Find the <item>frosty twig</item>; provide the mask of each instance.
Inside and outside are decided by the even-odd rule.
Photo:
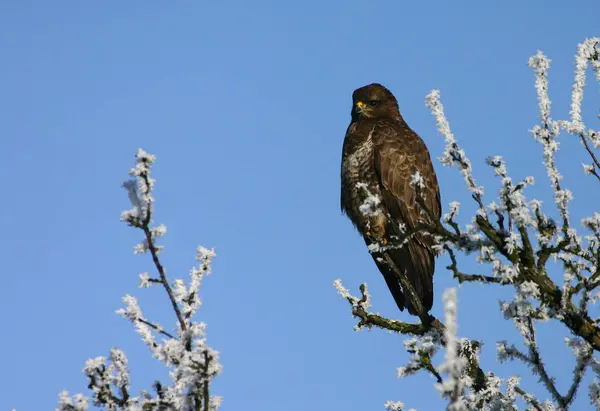
[[[150,253],[160,278],[152,278],[146,273],[140,274],[140,288],[146,288],[158,283],[165,289],[177,320],[176,332],[168,332],[159,324],[144,317],[136,297],[127,295],[122,299],[126,306],[116,312],[132,322],[140,336],[155,358],[163,362],[170,370],[173,385],[154,384],[156,395],[144,390],[140,396],[131,396],[129,384],[130,379],[125,352],[115,348],[111,350],[109,359],[98,357],[87,362],[84,371],[89,380],[89,386],[93,393],[93,404],[111,411],[165,410],[190,411],[209,411],[218,409],[221,401],[220,397],[210,396],[210,382],[221,370],[218,353],[206,344],[206,324],[194,321],[193,317],[200,305],[199,288],[203,277],[211,272],[211,260],[216,256],[212,249],[198,247],[196,259],[199,266],[191,268],[189,286],[181,278],[170,283],[158,255],[164,247],[157,245],[157,240],[166,233],[165,225],[153,226],[154,200],[152,196],[154,181],[149,171],[156,158],[140,149],[136,156],[136,167],[129,172],[135,179],[123,183],[133,208],[122,213],[121,220],[143,231],[145,239],[134,247],[135,254]],[[58,411],[83,411],[88,409],[88,399],[80,394],[71,397],[64,391],[60,397]],[[161,342],[157,341],[157,336],[167,337]]]

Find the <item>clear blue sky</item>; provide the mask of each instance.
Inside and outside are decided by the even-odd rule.
[[[119,212],[129,206],[121,186],[138,146],[157,155],[156,219],[168,227],[163,258],[171,277],[187,277],[198,244],[217,248],[213,275],[205,282],[199,318],[207,322],[210,343],[221,352],[224,371],[214,385],[214,393],[224,396],[223,410],[382,410],[385,400],[400,400],[420,410],[440,409],[442,405],[426,374],[398,381],[395,369],[406,361],[401,338],[378,331],[356,333],[347,303],[338,297],[331,283],[339,277],[354,291],[363,280],[369,283],[377,311],[396,317],[395,306],[362,241],[339,210],[339,172],[341,145],[348,122],[353,89],[376,80],[395,92],[406,121],[421,134],[436,158],[444,148],[423,98],[432,88],[439,88],[455,134],[471,158],[490,202],[497,183],[483,161],[487,155],[504,155],[515,179],[533,174],[539,182],[533,192],[550,200],[540,150],[527,131],[538,121],[533,76],[526,60],[540,48],[553,60],[549,83],[555,118],[567,117],[576,43],[598,34],[599,1],[568,1],[487,2],[311,1],[0,1],[0,182],[3,192],[0,208],[2,279],[0,290],[1,354],[0,409],[53,410],[60,390],[88,393],[82,368],[87,358],[106,354],[113,344],[128,353],[135,389],[149,387],[155,376],[165,376],[128,323],[113,313],[125,293],[135,293],[148,315],[172,326],[168,303],[158,290],[137,290],[138,273],[152,269],[149,259],[131,254],[140,234],[119,222]],[[520,341],[516,329],[501,318],[496,301],[507,292],[468,284],[459,289],[460,335],[487,340],[483,366],[502,375],[521,374],[525,390],[536,384],[522,366],[495,365],[495,340]],[[577,219],[598,202],[597,191],[586,190],[581,170],[583,147],[565,142],[560,165],[575,192],[573,211]],[[553,374],[572,372],[551,359],[566,357],[561,326],[541,331]],[[437,164],[444,205],[455,199],[469,205],[460,175]],[[442,261],[437,265],[435,314],[440,314],[442,290],[454,284]],[[599,102],[597,89],[589,88],[585,108],[591,122]],[[587,409],[587,393],[580,394],[577,409]],[[464,271],[478,269],[467,262]]]

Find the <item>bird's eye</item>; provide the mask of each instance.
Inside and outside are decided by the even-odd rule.
[[[376,100],[370,100],[369,99],[368,104],[373,107],[377,105],[378,103],[378,101]]]

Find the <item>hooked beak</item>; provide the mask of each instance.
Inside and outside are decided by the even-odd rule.
[[[362,101],[358,101],[356,104],[357,109],[358,113],[366,117],[371,117],[370,113],[371,109],[370,108],[367,104]]]

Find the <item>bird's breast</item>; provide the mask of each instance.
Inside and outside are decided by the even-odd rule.
[[[371,167],[372,167],[373,157],[373,144],[371,136],[370,134],[367,139],[355,146],[344,158],[344,168],[349,176],[359,177],[361,173]]]
[[[378,204],[373,204],[372,210],[365,211],[365,194],[379,198],[379,188],[377,182],[374,166],[373,142],[370,133],[367,138],[351,146],[344,154],[342,164],[342,207],[357,228],[361,231],[363,227],[367,222],[369,214],[377,212]]]

